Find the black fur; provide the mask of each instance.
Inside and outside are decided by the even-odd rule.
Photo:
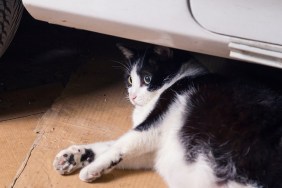
[[[148,87],[148,91],[153,91],[158,89],[163,86],[167,82],[169,82],[171,78],[173,78],[175,73],[177,73],[182,64],[189,56],[185,55],[182,51],[174,51],[173,56],[170,56],[169,51],[164,50],[167,48],[157,47],[149,47],[145,50],[139,50],[129,49],[134,55],[129,59],[130,63],[129,71],[133,65],[137,64],[137,73],[140,77],[140,82],[144,84],[143,79],[146,74],[152,76],[152,80]],[[127,71],[125,77],[128,78],[130,72]],[[131,86],[127,84],[127,79],[126,80],[127,87]]]
[[[88,161],[89,163],[93,161],[94,161],[95,157],[95,153],[90,149],[85,149],[85,153],[82,155],[80,160],[81,162]]]
[[[254,182],[265,187],[282,187],[282,182],[280,177],[282,173],[282,148],[281,144],[282,134],[282,97],[273,91],[259,85],[250,85],[242,81],[229,81],[225,79],[215,80],[211,79],[211,75],[201,82],[193,82],[197,92],[192,95],[187,105],[189,109],[189,114],[186,118],[186,123],[182,128],[180,136],[184,145],[187,149],[187,161],[193,161],[199,154],[203,154],[209,157],[214,166],[215,173],[219,179],[219,184],[228,180],[234,180],[241,183],[250,183]]]
[[[74,155],[72,154],[71,154],[69,156],[68,162],[73,165],[74,165],[75,167],[76,163],[74,159]],[[64,155],[64,157],[65,157],[65,156]]]
[[[111,169],[115,167],[117,165],[123,160],[121,156],[117,161],[111,161],[111,163],[107,169]]]

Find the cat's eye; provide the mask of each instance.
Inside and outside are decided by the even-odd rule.
[[[132,79],[130,75],[128,78],[128,82],[131,86],[132,84]]]
[[[150,84],[152,77],[148,75],[145,75],[144,78],[144,83],[148,85],[149,84]]]

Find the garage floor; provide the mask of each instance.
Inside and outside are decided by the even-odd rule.
[[[0,166],[0,187],[23,187],[32,188],[67,187],[71,188],[84,187],[154,187],[159,188],[166,187],[161,178],[153,172],[147,171],[115,171],[90,184],[79,181],[77,173],[66,176],[61,176],[53,169],[52,164],[54,157],[59,150],[73,144],[82,144],[115,139],[131,127],[131,106],[125,97],[126,93],[123,83],[122,71],[114,61],[119,61],[121,57],[115,47],[115,43],[120,42],[130,43],[131,41],[84,31],[80,31],[51,25],[33,20],[25,13],[24,18],[14,41],[0,63],[0,158],[3,162]],[[211,70],[215,70],[230,74],[246,72],[250,74],[257,74],[260,79],[269,78],[270,74],[277,82],[271,82],[273,86],[280,86],[281,80],[281,71],[263,67],[254,69],[253,65],[228,62],[228,64],[212,63],[220,59],[205,56],[198,57],[207,62]]]

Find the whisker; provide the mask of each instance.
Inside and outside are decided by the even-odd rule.
[[[129,69],[129,67],[125,65],[125,64],[118,61],[112,60],[113,62],[117,63],[127,69]]]
[[[125,69],[125,68],[121,66],[112,66],[113,68],[123,70],[124,71],[128,71],[126,70]]]
[[[119,64],[120,65],[128,72],[130,72],[130,67],[126,66],[125,64],[115,60],[110,60],[112,61]]]
[[[129,96],[126,96],[125,99],[129,101],[130,101]]]

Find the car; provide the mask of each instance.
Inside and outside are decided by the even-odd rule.
[[[109,0],[105,1],[97,0],[22,0],[24,6],[29,13],[36,19],[51,23],[125,38],[189,51],[221,57],[246,61],[275,67],[282,68],[282,1],[278,0],[252,0],[248,1],[244,0],[175,0]],[[4,2],[10,0],[0,0]]]
[[[15,34],[21,19],[23,8],[22,4],[20,0],[0,0],[0,57],[2,56],[8,47],[14,37]]]

